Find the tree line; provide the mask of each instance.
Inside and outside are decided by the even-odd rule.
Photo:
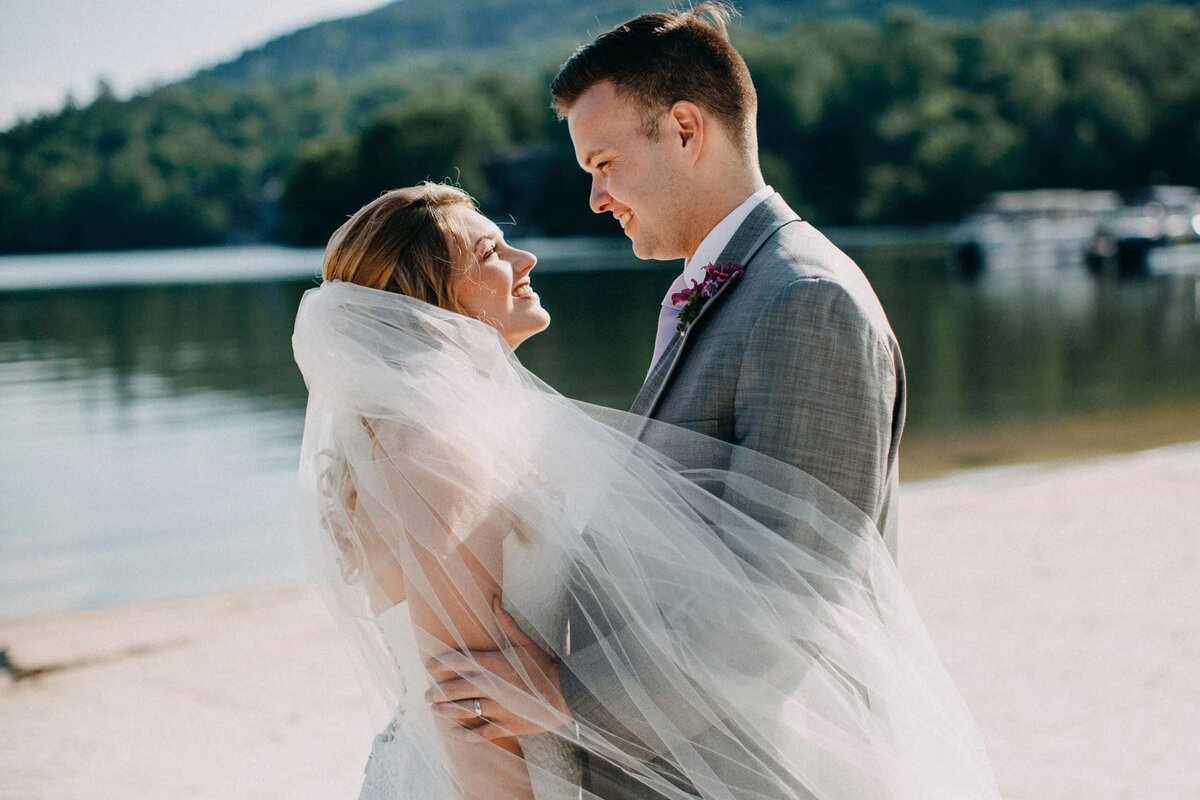
[[[462,73],[377,73],[358,79],[313,78],[243,89],[205,81],[169,86],[121,102],[102,86],[97,100],[20,123],[0,136],[0,252],[21,252],[191,245],[263,240],[320,245],[348,214],[383,190],[424,179],[456,181],[480,200],[486,213],[515,220],[524,232],[560,235],[616,231],[587,209],[587,179],[575,164],[566,129],[547,108],[551,63],[535,74],[478,66]],[[1055,187],[1134,189],[1148,183],[1200,183],[1200,8],[1150,5],[1128,13],[1074,12],[1041,19],[1013,12],[970,23],[936,21],[909,10],[892,11],[877,21],[807,21],[781,33],[736,31],[759,92],[759,138],[765,176],[801,214],[819,224],[917,224],[955,220],[995,190]]]

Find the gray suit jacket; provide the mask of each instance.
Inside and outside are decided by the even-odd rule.
[[[894,557],[897,549],[898,448],[905,418],[905,381],[900,348],[870,283],[854,262],[790,209],[777,193],[753,210],[722,253],[718,262],[738,262],[747,268],[743,276],[722,286],[683,335],[677,334],[653,368],[630,410],[634,413],[685,428],[765,454],[798,467],[840,493],[874,521]],[[603,654],[590,629],[572,625],[573,649],[562,665],[563,691],[574,716],[646,747],[638,756],[653,760],[659,748],[649,731],[637,730],[638,709],[618,685],[583,687],[572,672]],[[603,798],[650,797],[648,790],[609,765],[594,762],[585,768],[585,787]],[[726,450],[689,438],[686,451],[670,450],[669,439],[656,440],[656,427],[650,426],[641,436],[689,468],[738,469],[736,464],[723,463]],[[698,720],[672,720],[702,745],[708,724]],[[763,796],[797,796],[796,787],[762,786]],[[621,630],[604,633],[627,652],[634,663],[638,650],[621,639]],[[651,696],[657,699],[652,671],[634,668]],[[729,775],[728,780],[743,785],[754,776]],[[616,718],[635,721],[630,729],[618,724]]]

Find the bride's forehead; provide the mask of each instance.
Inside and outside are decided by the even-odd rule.
[[[464,207],[461,218],[466,230],[473,242],[481,238],[487,236],[499,237],[502,235],[496,224],[473,208]]]

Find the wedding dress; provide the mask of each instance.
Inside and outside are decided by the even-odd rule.
[[[372,754],[362,796],[457,800],[455,769],[424,699],[427,662],[454,663],[473,620],[495,627],[494,594],[571,679],[570,716],[528,687],[536,685],[496,631],[494,648],[522,678],[517,687],[476,659],[463,674],[474,687],[504,681],[521,715],[551,732],[521,739],[524,760],[503,751],[494,763],[526,774],[536,800],[593,796],[579,789],[580,758],[621,770],[652,793],[674,800],[784,800],[996,800],[997,789],[975,724],[943,669],[876,528],[850,501],[791,466],[729,444],[717,468],[687,469],[675,456],[700,443],[699,434],[563,398],[523,368],[494,328],[400,295],[333,281],[306,293],[297,316],[293,347],[310,392],[299,474],[311,505],[313,564],[378,698],[379,724],[388,723]]]
[[[375,738],[359,800],[417,800],[454,796],[453,788],[428,754],[436,735],[422,694],[431,682],[421,659],[407,603],[399,603],[385,610],[377,619],[381,632],[394,658],[403,692],[399,708],[385,730]],[[565,569],[549,549],[509,536],[502,545],[505,574],[503,593],[509,612],[517,615],[525,631],[552,630],[566,637]],[[576,800],[582,770],[577,750],[566,741],[552,733],[519,737],[525,760],[536,767],[529,772],[535,800]],[[520,620],[523,613],[536,614],[536,620]]]

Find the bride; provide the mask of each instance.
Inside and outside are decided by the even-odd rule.
[[[563,398],[519,365],[512,350],[550,323],[528,278],[537,258],[509,244],[466,194],[452,187],[429,183],[388,193],[361,209],[333,235],[326,251],[322,286],[306,293],[298,313],[293,347],[310,392],[300,470],[312,508],[314,564],[376,693],[382,725],[366,768],[361,798],[591,798],[580,786],[581,763],[598,758],[633,777],[651,798],[996,798],[998,794],[974,723],[946,677],[875,527],[854,505],[801,471],[760,454],[728,445],[733,471],[686,468],[643,442],[647,426],[659,423]],[[579,716],[543,688],[557,682],[556,663],[570,654],[573,636],[604,644],[571,664],[573,679],[597,691],[589,700],[609,713]],[[521,676],[520,685],[505,687],[537,734],[503,729],[488,718],[499,674]],[[448,667],[479,691],[479,697],[439,699],[433,676]],[[663,426],[649,440],[685,448],[696,433]],[[504,671],[465,661],[483,650],[510,662]],[[529,660],[529,644],[551,655],[551,663]],[[578,353],[582,365],[603,354]]]

